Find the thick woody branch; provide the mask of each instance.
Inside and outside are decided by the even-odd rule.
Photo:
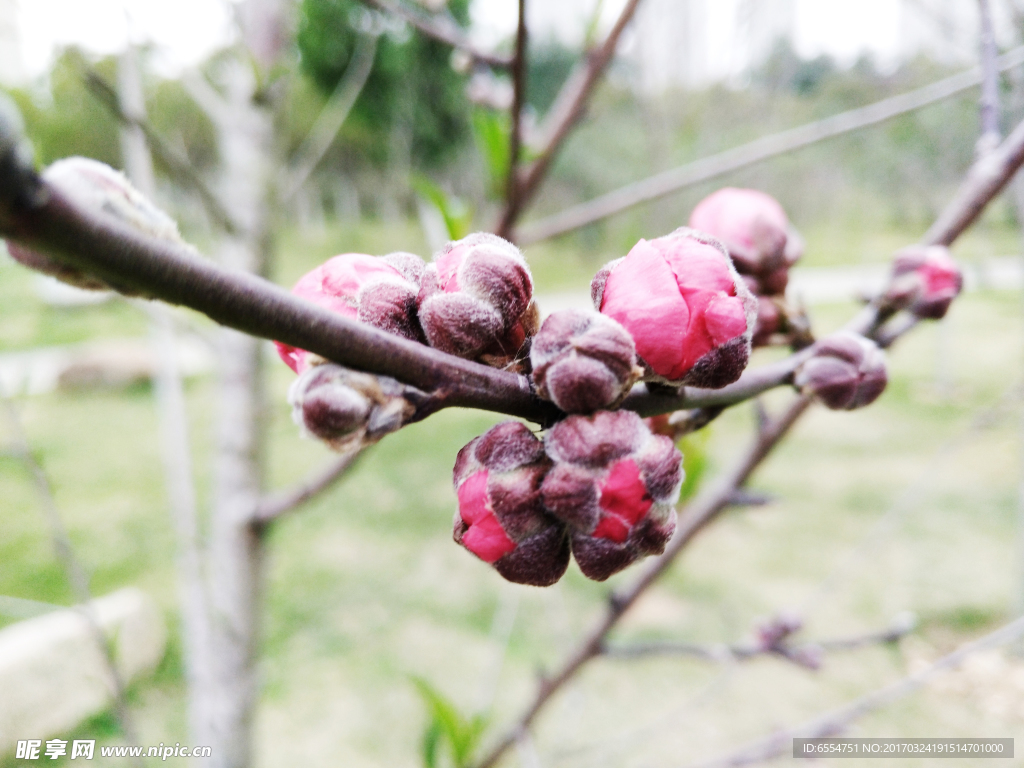
[[[584,113],[593,91],[614,55],[621,35],[633,17],[641,0],[628,0],[615,24],[601,45],[587,53],[585,63],[571,74],[557,96],[539,132],[543,137],[537,157],[517,182],[517,192],[514,198],[509,199],[497,229],[497,233],[512,240],[515,225],[524,208],[533,196],[549,169],[563,143]]]
[[[464,30],[448,17],[440,14],[430,15],[415,10],[400,2],[393,0],[359,0],[368,6],[389,13],[402,19],[430,38],[451,46],[465,53],[476,62],[500,69],[508,68],[512,63],[512,57],[491,52],[482,51],[471,43]]]
[[[983,82],[980,68],[970,70],[910,92],[794,128],[773,134],[630,184],[545,218],[525,224],[517,233],[517,242],[524,245],[551,238],[583,227],[639,205],[780,155],[871,126],[950,98]],[[1024,47],[1018,47],[996,60],[1000,72],[1024,63]]]
[[[130,114],[123,107],[117,92],[104,78],[95,71],[87,68],[84,75],[86,85],[92,94],[125,126],[140,129],[144,135],[150,151],[170,172],[175,178],[196,192],[207,212],[217,225],[230,234],[237,234],[239,229],[216,196],[188,161],[168,145],[145,118]]]
[[[920,689],[941,673],[957,667],[971,656],[979,652],[1007,644],[1024,635],[1024,618],[1020,618],[975,641],[966,644],[920,671],[882,688],[867,694],[839,708],[796,727],[774,732],[769,736],[751,743],[727,755],[691,765],[687,768],[729,768],[765,762],[792,750],[793,738],[824,738],[842,733],[855,721]]]

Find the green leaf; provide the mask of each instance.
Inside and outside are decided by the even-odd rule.
[[[410,180],[413,189],[426,201],[434,205],[442,215],[450,239],[458,240],[468,235],[471,229],[473,216],[473,209],[464,202],[461,198],[447,193],[430,179],[422,174],[413,174]]]
[[[478,149],[484,160],[488,175],[488,192],[494,197],[499,197],[503,194],[509,170],[509,147],[511,128],[508,115],[482,108],[473,111],[472,123],[474,136]]]
[[[439,759],[442,747],[446,747],[455,768],[465,768],[472,764],[472,756],[479,742],[486,725],[486,718],[482,715],[477,715],[467,718],[461,715],[455,705],[423,678],[413,676],[412,680],[426,706],[429,720],[422,739],[422,755],[425,768],[439,768]]]
[[[694,495],[709,466],[707,447],[710,431],[707,427],[699,431],[686,435],[678,442],[678,446],[683,454],[683,467],[685,476],[680,495],[680,501],[685,501]]]

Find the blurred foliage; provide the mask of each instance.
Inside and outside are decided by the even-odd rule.
[[[463,716],[454,704],[423,678],[414,677],[413,681],[426,707],[428,714],[428,722],[423,735],[421,754],[424,768],[442,768],[442,754],[448,754],[452,768],[466,768],[472,764],[472,757],[486,726],[486,718],[480,715]]]
[[[422,174],[412,174],[411,183],[414,189],[423,200],[437,209],[443,219],[449,240],[458,240],[470,234],[473,215],[473,208],[465,203],[461,198],[449,194],[438,185]]]
[[[468,135],[468,103],[465,97],[465,76],[452,69],[450,48],[368,10],[356,0],[303,0],[300,10],[298,40],[302,68],[325,94],[334,91],[353,55],[358,33],[377,32],[376,26],[384,26],[371,73],[340,135],[353,154],[371,159],[378,167],[392,161],[424,168],[435,168],[451,160]],[[468,25],[468,0],[450,0],[447,10],[459,24]]]
[[[529,48],[530,59],[527,74],[526,100],[529,106],[542,116],[551,106],[559,90],[580,59],[580,53],[563,45],[554,39]]]
[[[509,114],[481,107],[473,110],[472,121],[473,135],[476,146],[483,163],[488,194],[495,199],[499,199],[503,196],[508,179],[510,152],[509,139],[511,130]]]

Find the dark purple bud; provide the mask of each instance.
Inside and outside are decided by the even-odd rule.
[[[454,479],[459,505],[454,521],[453,537],[455,541],[495,568],[508,581],[539,586],[548,586],[558,581],[566,570],[570,556],[568,536],[565,525],[549,514],[543,503],[540,486],[552,464],[544,454],[543,445],[522,423],[509,421],[498,425],[463,448],[456,461]]]
[[[517,247],[498,237],[485,233],[476,233],[448,245],[426,269],[418,299],[419,318],[429,345],[458,356],[500,365],[525,357],[524,343],[536,330],[538,317],[532,299],[532,280],[528,266]]]
[[[780,331],[783,321],[783,317],[779,307],[774,300],[766,296],[759,296],[757,319],[752,344],[754,348],[768,346],[772,336]]]
[[[532,343],[530,355],[533,380],[538,394],[568,413],[587,413],[609,407],[625,395],[642,371],[636,368],[635,346],[631,337],[617,322],[594,311],[564,310],[548,316]]]
[[[293,419],[305,433],[325,442],[334,450],[344,451],[361,443],[373,442],[402,427],[415,411],[415,407],[403,397],[404,387],[393,379],[354,371],[335,364],[325,363],[307,368],[289,388],[288,399],[292,407]]]
[[[555,464],[543,481],[542,492],[545,508],[569,526],[573,554],[583,573],[589,578],[601,581],[646,555],[662,553],[675,528],[674,504],[678,497],[683,477],[682,457],[670,438],[652,434],[639,416],[629,411],[599,411],[591,416],[571,415],[551,428],[545,438],[545,451]]]
[[[884,353],[874,342],[854,333],[842,331],[814,344],[813,356],[802,364],[796,372],[794,383],[806,394],[813,394],[827,407],[834,410],[851,410],[871,404],[884,390],[888,379]]]

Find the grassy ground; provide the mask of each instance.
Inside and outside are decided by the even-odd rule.
[[[595,662],[553,705],[537,730],[535,747],[544,766],[678,766],[815,715],[904,675],[907,671],[1006,620],[1024,560],[1016,545],[1016,490],[1020,475],[1019,408],[1013,397],[982,429],[970,425],[1020,381],[1024,324],[1018,295],[995,293],[966,295],[943,327],[923,326],[892,352],[892,385],[877,405],[856,414],[813,411],[752,481],[776,500],[766,507],[731,511],[702,535],[674,569],[630,614],[614,638],[731,642],[746,638],[757,620],[787,607],[806,612],[808,638],[836,637],[881,628],[900,610],[917,612],[921,628],[898,648],[873,648],[833,655],[816,674],[768,657],[737,666],[674,658]],[[450,411],[400,432],[368,453],[346,481],[273,529],[269,543],[257,751],[259,766],[416,766],[425,714],[410,677],[423,676],[465,711],[488,707],[497,725],[511,718],[530,695],[537,670],[554,664],[599,611],[608,587],[587,582],[574,567],[559,585],[546,591],[509,585],[449,540],[454,498],[449,476],[457,449],[498,420],[488,414]],[[18,402],[32,444],[53,480],[59,504],[97,595],[134,583],[151,593],[176,622],[173,544],[161,480],[151,393],[144,387],[122,391],[65,391]],[[1024,690],[1015,683],[1024,667],[1013,659],[994,683],[973,687],[969,675],[961,685],[927,690],[860,721],[853,736],[1024,736]],[[0,452],[0,594],[62,604],[71,598],[26,474],[18,462]],[[119,303],[73,310],[46,308],[31,298],[28,273],[0,261],[0,350],[146,333],[141,312]],[[130,692],[144,744],[186,742],[179,647],[174,641],[160,670]],[[341,250],[384,252],[420,243],[414,229],[398,226],[281,239],[290,257],[276,277],[288,285],[304,270]],[[283,398],[292,373],[272,364],[269,387],[273,403],[269,485],[286,486],[329,457],[324,447],[298,438]],[[592,257],[548,247],[531,252],[542,289],[585,285]],[[209,483],[212,382],[198,379],[188,389],[200,490]],[[751,410],[741,406],[711,426],[708,448],[712,470],[726,465],[748,440]],[[996,228],[964,244],[966,259],[1015,249],[1012,234]],[[851,306],[814,307],[817,328],[835,328],[852,312]],[[112,718],[104,715],[78,729],[79,737],[117,740]],[[515,612],[507,652],[496,626]],[[894,233],[892,242],[908,242],[918,233]],[[786,393],[775,393],[767,405],[778,408]],[[612,581],[620,585],[636,575],[629,570]]]

